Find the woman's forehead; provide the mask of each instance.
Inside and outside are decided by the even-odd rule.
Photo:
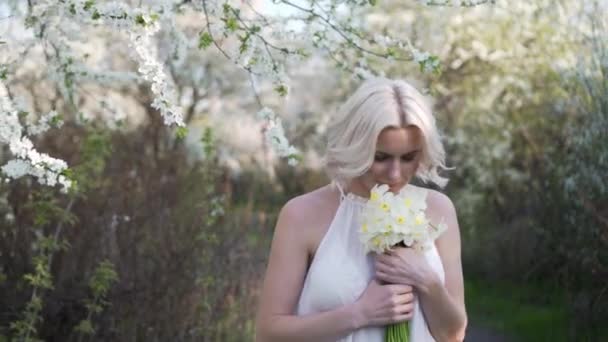
[[[400,127],[389,127],[382,130],[378,137],[376,149],[383,152],[390,153],[407,153],[421,148],[422,144],[422,136],[419,128],[415,126],[408,126],[404,128]]]

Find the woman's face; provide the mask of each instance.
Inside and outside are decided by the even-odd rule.
[[[404,128],[389,127],[382,130],[378,137],[376,149],[373,162],[370,169],[363,175],[353,179],[350,190],[360,194],[368,194],[374,185],[379,184],[387,184],[392,192],[397,193],[410,181],[415,174],[418,168],[422,154],[423,138],[419,128],[415,126],[408,126]]]

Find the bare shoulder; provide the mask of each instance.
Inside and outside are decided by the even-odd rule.
[[[336,198],[331,187],[328,185],[298,196],[293,198],[286,203],[281,210],[280,216],[284,216],[294,226],[306,225],[311,222],[311,219],[327,210],[327,208],[335,204]]]
[[[445,194],[439,191],[428,189],[427,198],[427,206],[426,213],[431,223],[437,224],[442,223],[446,223],[447,229],[435,242],[439,252],[446,265],[446,260],[460,260],[460,247],[461,241],[459,224],[455,207],[451,199]]]
[[[300,241],[305,242],[310,251],[316,250],[316,243],[323,234],[337,207],[339,197],[329,184],[322,187],[291,199],[284,205],[280,212],[277,224],[277,229],[282,229],[286,230]]]
[[[452,220],[456,219],[456,210],[452,201],[447,195],[443,193],[436,190],[429,189],[427,197],[427,213],[433,221],[433,218],[441,220]]]

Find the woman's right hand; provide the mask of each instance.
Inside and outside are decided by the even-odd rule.
[[[374,278],[369,284],[355,304],[355,309],[361,321],[359,327],[387,325],[410,320],[413,315],[415,301],[415,297],[412,286],[395,284],[381,284]]]

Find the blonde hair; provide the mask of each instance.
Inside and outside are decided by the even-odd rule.
[[[331,120],[327,130],[328,143],[324,162],[326,170],[331,180],[346,188],[351,180],[367,172],[372,165],[378,136],[382,130],[388,127],[404,127],[412,125],[419,128],[423,136],[424,141],[420,163],[415,177],[426,183],[431,182],[441,187],[445,186],[448,180],[438,175],[438,169],[447,169],[445,162],[445,153],[434,117],[428,104],[422,95],[410,84],[402,80],[392,80],[384,78],[374,78],[364,82],[356,91],[339,109],[335,117]]]

